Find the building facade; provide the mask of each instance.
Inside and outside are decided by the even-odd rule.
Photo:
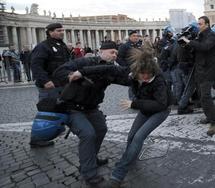
[[[180,32],[182,28],[186,27],[190,22],[195,21],[196,21],[196,20],[195,16],[191,13],[186,11],[186,9],[171,9],[169,10],[170,20],[171,26],[173,26],[176,30],[176,32]]]
[[[215,24],[215,0],[204,0],[204,14],[208,17],[209,17],[211,25]]]
[[[40,42],[46,38],[45,32],[45,28],[48,24],[56,22],[60,22],[64,26],[65,30],[65,36],[64,41],[67,43],[72,43],[74,46],[77,41],[80,41],[83,47],[88,46],[94,49],[99,47],[101,42],[105,36],[110,39],[115,41],[120,40],[120,41],[124,40],[127,35],[128,37],[128,32],[135,29],[139,31],[140,35],[144,35],[149,34],[153,41],[156,36],[162,36],[162,29],[170,23],[167,21],[137,21],[128,17],[128,16],[119,14],[115,15],[100,16],[78,17],[65,17],[57,18],[55,13],[52,16],[50,12],[46,13],[45,10],[43,15],[39,15],[37,10],[39,5],[32,4],[30,11],[26,10],[26,14],[16,14],[13,9],[12,12],[5,12],[4,10],[0,12],[0,46],[7,46],[10,44],[16,45],[18,49],[22,49],[24,45],[28,45],[32,49],[36,44]]]

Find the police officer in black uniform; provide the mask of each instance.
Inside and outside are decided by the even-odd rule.
[[[35,83],[38,88],[39,92],[39,100],[47,98],[54,98],[58,97],[62,89],[59,84],[58,80],[51,75],[55,70],[57,68],[61,65],[70,60],[70,53],[66,45],[63,41],[64,35],[64,31],[63,26],[59,23],[53,23],[46,26],[46,31],[47,39],[38,44],[33,50],[31,54],[31,67],[33,76]],[[55,144],[53,141],[46,142],[44,141],[36,142],[31,139],[30,146],[47,146]]]

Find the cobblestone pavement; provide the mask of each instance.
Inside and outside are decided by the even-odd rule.
[[[38,92],[35,86],[33,85],[26,86],[26,85],[17,86],[15,85],[11,85],[8,87],[0,87],[0,124],[2,123],[6,123],[25,122],[32,121],[36,113],[36,104],[38,100]],[[133,113],[133,111],[127,111],[123,112],[119,107],[119,100],[122,98],[127,98],[128,96],[127,87],[116,85],[112,85],[106,90],[106,94],[104,102],[101,104],[101,108],[103,112],[107,115],[111,115]]]
[[[141,154],[136,162],[131,168],[126,178],[122,187],[127,188],[215,188],[215,167],[214,163],[215,149],[215,137],[208,137],[206,133],[208,125],[199,124],[199,120],[203,117],[201,110],[197,110],[195,114],[189,115],[179,115],[173,110],[171,114],[163,124],[148,137],[143,146]],[[0,188],[7,188],[15,187],[20,188],[29,188],[33,187],[44,188],[57,188],[66,187],[77,188],[81,186],[81,178],[78,171],[79,162],[78,161],[78,151],[77,149],[78,141],[77,137],[71,134],[66,141],[62,136],[56,139],[55,145],[51,147],[38,149],[31,149],[28,144],[30,135],[31,119],[23,118],[29,114],[33,114],[34,109],[26,107],[26,111],[21,112],[17,112],[20,106],[16,106],[17,115],[7,115],[15,109],[6,106],[14,103],[11,101],[20,102],[16,99],[10,98],[0,102],[5,106],[0,108],[1,113],[5,107],[5,118],[1,117],[0,130]],[[107,117],[108,131],[99,154],[103,158],[109,156],[109,162],[106,166],[99,168],[99,173],[108,179],[116,161],[118,161],[125,148],[127,135],[136,113],[127,114],[112,115],[116,112],[112,111],[110,115]],[[18,89],[19,93],[17,96],[24,96],[28,102],[23,99],[23,104],[31,103],[30,97],[31,93],[29,89]],[[3,90],[9,97],[13,91],[14,93],[18,91],[14,89],[9,90]],[[110,112],[113,106],[108,107],[108,101],[104,109]],[[18,121],[9,121],[16,116]],[[113,95],[109,96],[108,92],[108,98],[113,99]]]

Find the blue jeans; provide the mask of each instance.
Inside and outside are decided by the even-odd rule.
[[[81,174],[85,180],[95,177],[97,174],[97,169],[96,158],[103,140],[107,131],[106,119],[103,113],[97,109],[93,109],[95,110],[83,111],[85,112],[79,111],[71,111],[69,124],[70,124],[72,133],[76,135],[77,135],[80,140],[78,148],[79,149],[79,153],[80,171]]]
[[[119,162],[117,162],[111,176],[111,178],[120,182],[124,179],[129,169],[129,167],[137,158],[142,148],[143,143],[144,141],[151,132],[156,128],[166,119],[170,112],[169,108],[167,110],[156,113],[150,116],[147,116],[139,112],[136,118],[135,119],[130,131],[128,135],[127,144],[127,145],[126,149],[121,158]]]
[[[14,77],[14,82],[21,81],[21,70],[20,63],[18,62],[12,62],[13,75]]]

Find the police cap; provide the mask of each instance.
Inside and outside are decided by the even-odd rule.
[[[46,26],[47,31],[53,31],[58,28],[63,28],[62,24],[58,23],[52,23]]]

